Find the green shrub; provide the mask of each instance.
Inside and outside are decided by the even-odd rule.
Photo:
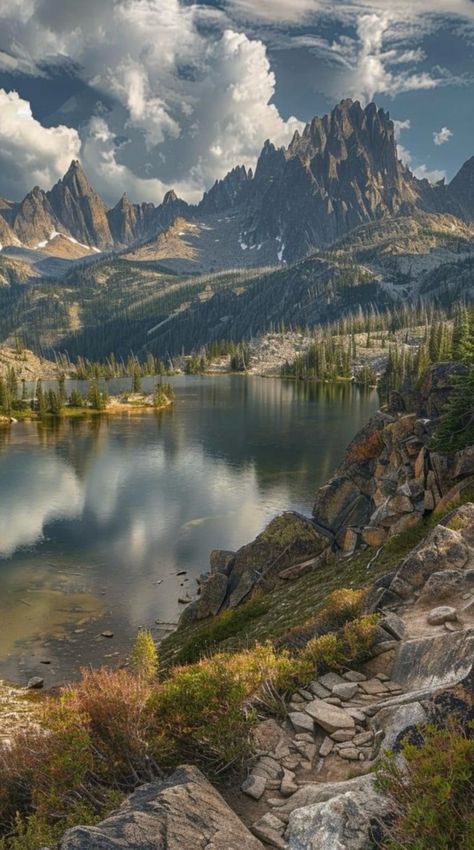
[[[291,645],[304,645],[314,636],[340,628],[347,622],[363,613],[366,590],[362,589],[341,588],[332,592],[325,601],[324,607],[314,616],[301,625],[294,627],[288,631],[283,639],[284,643]]]
[[[474,847],[474,741],[455,719],[451,719],[446,727],[440,728],[430,725],[420,728],[424,740],[420,746],[407,742],[402,746],[403,763],[392,753],[386,756],[378,769],[377,782],[382,792],[388,796],[394,817],[388,828],[389,836],[384,846],[388,850],[469,850]]]
[[[314,638],[299,652],[299,658],[313,663],[313,675],[319,675],[327,671],[340,669],[355,664],[359,664],[366,660],[374,643],[378,615],[369,615],[347,622],[341,634],[331,632]]]
[[[202,626],[198,630],[194,629],[191,637],[182,647],[179,653],[175,658],[175,664],[187,664],[198,660],[203,656],[210,653],[220,643],[236,635],[240,634],[251,621],[265,614],[269,607],[269,602],[262,593],[258,593],[250,600],[235,608],[224,610]]]
[[[208,772],[215,773],[241,762],[250,753],[250,732],[256,721],[256,714],[250,705],[257,696],[265,704],[269,688],[273,691],[289,682],[296,675],[287,653],[278,654],[269,643],[240,653],[221,653],[192,665],[174,668],[167,679],[155,691],[150,701],[150,709],[159,722],[162,733],[170,747],[171,764],[168,760],[166,766],[172,766],[186,759],[204,765]],[[160,758],[157,751],[154,758]]]
[[[150,631],[146,629],[140,629],[137,634],[132,650],[130,658],[130,664],[131,668],[137,675],[142,677],[147,680],[151,680],[156,677],[158,669],[158,652],[152,635]]]

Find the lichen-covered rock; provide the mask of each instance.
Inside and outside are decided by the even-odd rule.
[[[408,733],[411,730],[427,721],[427,714],[420,702],[415,701],[404,705],[383,709],[375,716],[374,723],[375,729],[383,731],[383,739],[381,736],[381,750],[385,752],[390,750],[398,752],[401,746],[403,739]]]
[[[444,570],[459,570],[464,568],[468,560],[469,550],[461,535],[458,531],[444,526],[438,525],[419,546],[408,555],[398,569],[395,576],[390,585],[390,590],[396,593],[403,599],[408,599],[414,590],[420,590],[432,574]]]
[[[349,477],[341,476],[332,479],[318,491],[313,508],[313,515],[318,523],[336,533],[340,530],[343,524],[348,521],[348,517],[352,509],[356,508],[361,495],[359,488]]]
[[[327,801],[293,811],[290,815],[288,828],[286,834],[289,850],[371,850],[373,843],[371,832],[371,822],[373,818],[380,818],[388,808],[384,799],[372,789],[370,794],[365,793],[358,791],[350,791],[333,797]]]
[[[262,845],[249,831],[197,768],[185,766],[180,768],[166,780],[146,785],[139,789],[111,816],[96,826],[78,826],[66,832],[60,845],[61,850],[177,850],[207,848],[218,850],[263,850]]]
[[[245,598],[256,583],[274,581],[281,571],[292,566],[317,557],[330,546],[332,539],[331,534],[320,529],[309,519],[295,512],[285,512],[273,520],[255,540],[238,550],[233,557],[229,574],[228,600],[231,607],[239,604]]]
[[[462,571],[456,570],[443,570],[432,574],[426,582],[420,596],[420,601],[430,603],[438,601],[450,596],[461,588],[464,580],[464,575]]]

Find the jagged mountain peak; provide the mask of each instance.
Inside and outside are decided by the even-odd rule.
[[[73,236],[81,242],[102,249],[112,248],[114,241],[109,226],[106,207],[102,199],[92,188],[79,160],[73,160],[68,170],[62,179],[58,181],[47,195],[48,199],[55,214]]]
[[[236,204],[240,204],[243,199],[242,193],[246,185],[253,179],[253,172],[242,165],[233,168],[223,179],[217,180],[209,191],[205,193],[198,209],[203,212],[221,212],[227,209],[233,208]]]
[[[174,203],[180,200],[175,192],[172,188],[165,193],[162,203],[163,207],[164,206],[171,203]]]

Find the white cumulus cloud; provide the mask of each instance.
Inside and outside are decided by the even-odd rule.
[[[453,136],[453,132],[444,125],[438,132],[434,131],[433,134],[433,140],[435,145],[439,146],[449,141],[449,139]]]
[[[231,28],[221,29],[226,15],[197,4],[185,4],[179,0],[104,0],[99,4],[91,0],[63,0],[59,9],[56,0],[21,0],[15,9],[0,0],[0,61],[2,49],[43,71],[45,46],[50,55],[66,56],[77,65],[84,81],[112,108],[101,107],[77,128],[82,142],[80,156],[109,203],[115,202],[123,188],[128,190],[133,200],[152,200],[158,203],[167,189],[174,188],[188,201],[196,201],[210,185],[238,163],[253,166],[266,138],[285,145],[303,124],[293,117],[283,118],[272,101],[276,85],[264,42]],[[41,179],[42,184],[58,173],[45,167]],[[63,153],[68,155],[77,132],[72,131]],[[27,181],[34,179],[27,160],[22,167]],[[66,128],[54,128],[55,133],[66,132]]]
[[[0,172],[2,176],[2,191],[15,197],[27,191],[36,185],[47,188],[63,175],[72,160],[79,155],[81,144],[78,132],[74,129],[61,125],[45,129],[33,116],[29,102],[23,99],[14,91],[8,92],[0,88]]]

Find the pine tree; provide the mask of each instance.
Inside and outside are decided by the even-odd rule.
[[[47,411],[46,399],[43,391],[42,384],[41,380],[38,379],[36,389],[36,397],[39,415],[41,419],[45,415]]]
[[[453,388],[441,416],[439,425],[436,431],[431,445],[435,450],[449,453],[457,451],[474,443],[474,365],[469,365],[465,374],[457,375],[453,381]]]
[[[132,386],[131,391],[136,394],[141,393],[141,378],[139,370],[135,367],[132,378]]]

